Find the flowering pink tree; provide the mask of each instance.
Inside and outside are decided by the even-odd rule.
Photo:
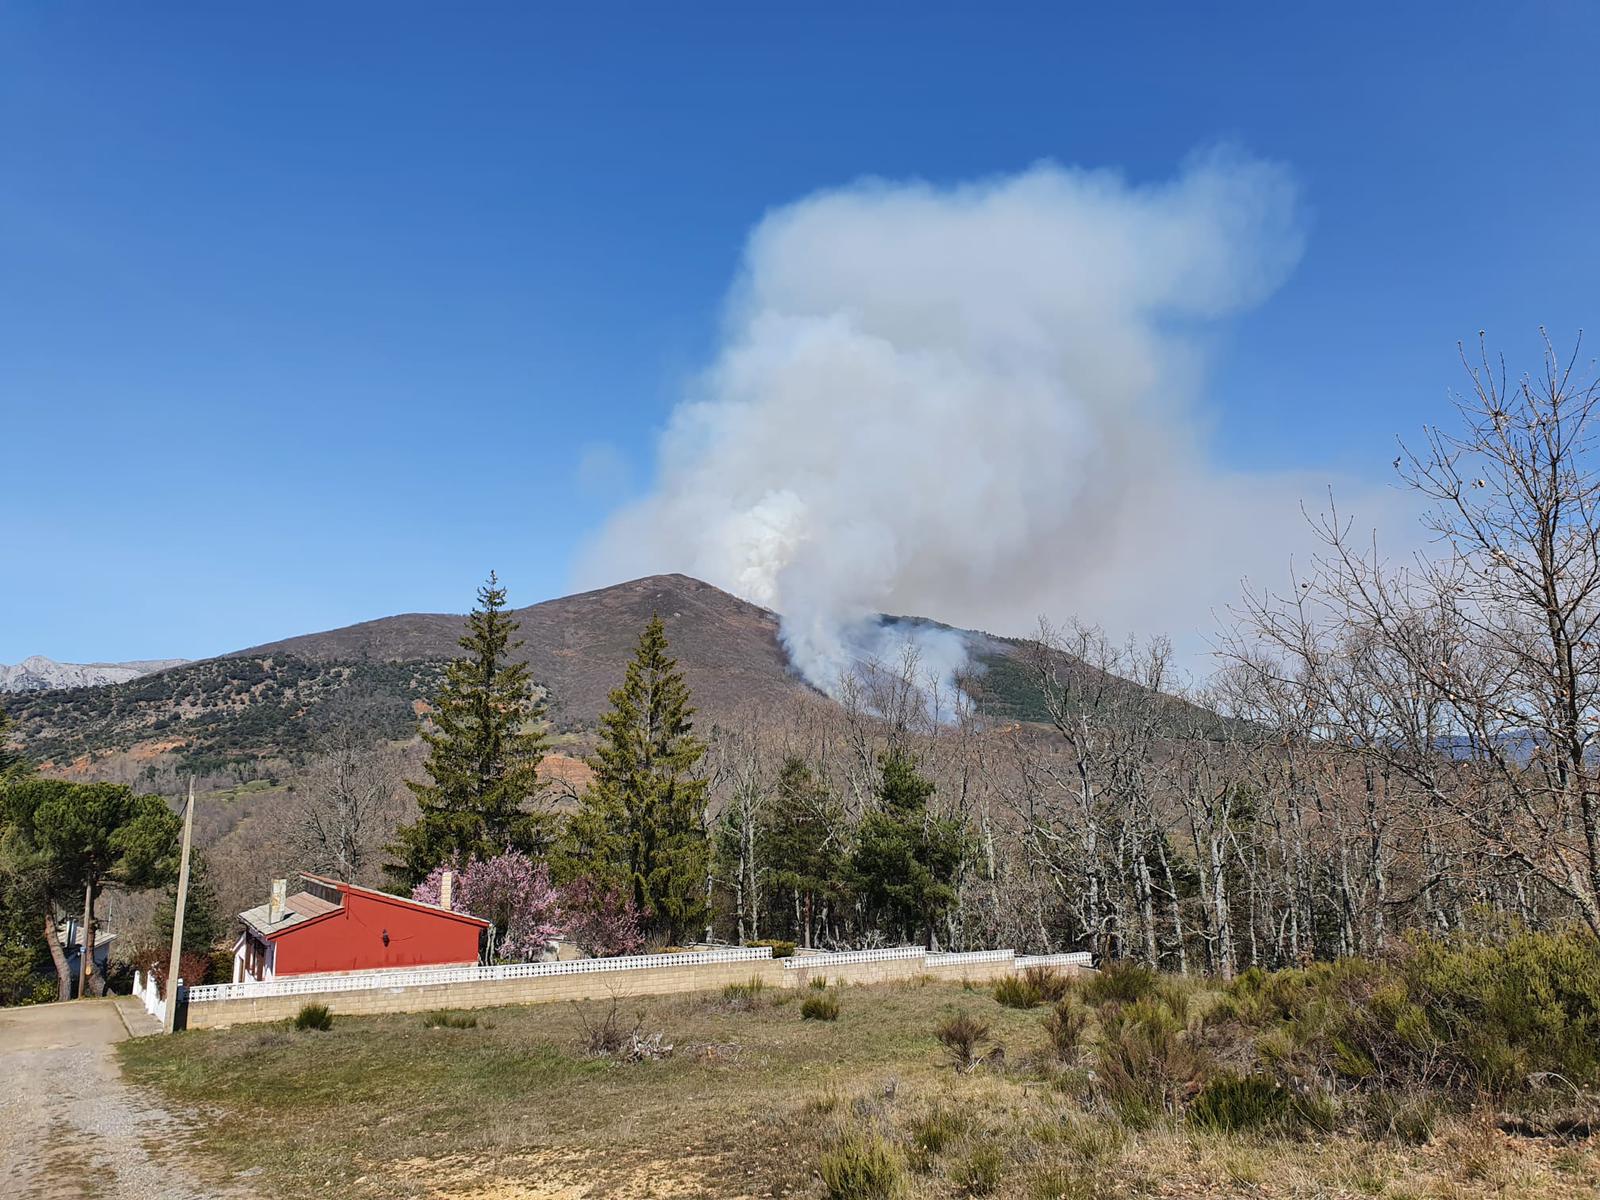
[[[458,909],[493,922],[497,944],[491,948],[493,958],[527,961],[536,958],[563,933],[559,897],[545,864],[536,864],[523,852],[512,851],[484,860],[470,859],[463,868],[457,858],[436,868],[412,892],[412,898],[422,903],[439,904],[442,876],[447,869],[456,873],[452,904]]]
[[[596,957],[607,957],[635,953],[643,947],[644,939],[632,897],[617,889],[603,888],[590,878],[584,876],[562,889],[560,903],[568,937]]]

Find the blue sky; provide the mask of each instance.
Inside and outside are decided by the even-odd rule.
[[[1461,380],[1454,343],[1481,328],[1530,366],[1540,323],[1562,340],[1596,321],[1600,14],[1589,4],[1267,7],[1218,19],[1191,5],[1120,6],[1116,16],[1029,5],[444,5],[104,6],[14,3],[0,13],[0,662],[38,653],[73,661],[210,654],[397,611],[462,610],[491,566],[524,604],[566,591],[577,554],[619,500],[649,486],[655,439],[687,377],[708,360],[745,235],[768,209],[866,175],[948,182],[1019,170],[1038,160],[1121,168],[1133,181],[1166,179],[1195,148],[1225,142],[1288,165],[1301,185],[1310,224],[1304,260],[1272,299],[1229,325],[1206,398],[1210,453],[1225,466],[1320,469],[1383,478],[1395,436],[1443,415],[1446,391]]]

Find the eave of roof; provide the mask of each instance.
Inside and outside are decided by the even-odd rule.
[[[381,902],[418,910],[486,928],[490,925],[489,921],[461,911],[418,901],[408,898],[326,877],[303,873],[303,877],[337,889],[342,893],[352,893]]]

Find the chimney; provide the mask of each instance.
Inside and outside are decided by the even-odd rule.
[[[445,870],[442,874],[440,882],[440,897],[439,902],[441,907],[448,910],[453,908],[453,871]]]
[[[284,918],[286,903],[286,879],[273,879],[271,886],[271,892],[268,909],[268,924],[275,924]]]

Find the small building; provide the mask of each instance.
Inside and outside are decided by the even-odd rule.
[[[71,985],[71,993],[75,998],[78,994],[84,938],[82,925],[77,918],[68,918],[57,923],[56,936],[66,959]],[[108,966],[112,944],[118,935],[100,926],[96,927],[92,974],[104,979]]]
[[[315,875],[302,874],[302,890],[287,896],[285,880],[273,880],[270,902],[239,914],[245,929],[235,947],[234,982],[255,981],[300,974],[427,966],[476,965],[489,922],[449,908],[450,887],[445,885],[443,906],[426,904],[372,889]]]

